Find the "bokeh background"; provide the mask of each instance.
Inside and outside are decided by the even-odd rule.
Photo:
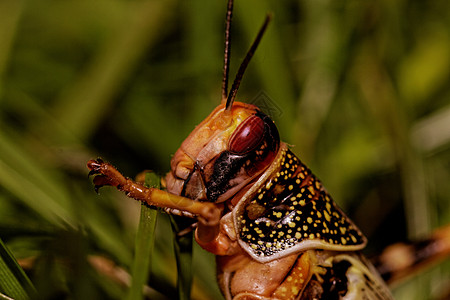
[[[88,159],[102,157],[130,177],[147,168],[162,175],[169,170],[170,158],[185,137],[220,101],[224,22],[226,1],[194,0],[121,0],[11,1],[0,1],[0,237],[26,270],[43,299],[122,299],[127,293],[126,283],[133,259],[136,230],[139,219],[139,205],[113,189],[102,189],[99,197],[94,191],[85,166]],[[322,181],[334,198],[368,236],[370,242],[365,252],[372,257],[390,243],[426,236],[435,228],[450,223],[450,3],[446,0],[415,1],[411,0],[349,1],[323,0],[236,0],[232,33],[232,78],[267,13],[272,11],[274,18],[242,82],[237,100],[248,102],[261,101],[261,94],[283,138]],[[161,215],[158,219],[150,285],[152,298],[175,296],[175,262],[171,245],[172,233],[166,217]],[[447,261],[392,288],[397,299],[444,299],[450,284],[450,265]],[[194,299],[221,299],[215,281],[214,257],[197,247],[194,251]]]

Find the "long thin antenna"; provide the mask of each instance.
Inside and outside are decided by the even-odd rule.
[[[229,0],[228,3],[226,17],[225,41],[224,58],[223,74],[222,87],[222,102],[225,102],[227,98],[228,94],[228,83],[230,59],[231,41],[230,33],[231,29],[232,14],[233,8],[233,0]]]
[[[238,70],[237,74],[235,78],[230,91],[227,98],[226,106],[226,110],[231,110],[234,101],[242,79],[244,73],[251,59],[254,54],[267,27],[272,17],[271,14],[268,14],[252,45],[251,46],[246,55]]]

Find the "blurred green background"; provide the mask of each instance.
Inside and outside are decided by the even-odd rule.
[[[127,0],[77,0],[55,1],[0,0],[0,237],[24,267],[42,299],[122,299],[127,293],[126,283],[133,259],[136,230],[139,219],[139,204],[114,190],[105,188],[97,196],[87,175],[86,161],[100,156],[130,177],[147,168],[162,175],[169,170],[170,158],[185,137],[220,101],[224,22],[226,1],[196,0]],[[410,0],[350,1],[322,0],[236,0],[232,33],[231,78],[236,71],[267,12],[273,12],[274,19],[244,77],[237,100],[252,102],[263,92],[269,103],[277,108],[273,117],[285,142],[296,146],[292,149],[319,177],[338,203],[362,229],[370,242],[365,252],[370,256],[380,252],[388,244],[410,238],[425,236],[432,230],[450,222],[450,4],[447,0],[414,1]],[[170,227],[165,216],[159,216],[149,293],[156,300],[162,294],[170,299],[175,295],[175,262],[172,252]],[[450,283],[450,265],[448,261],[393,288],[396,299],[443,299]],[[218,299],[213,256],[196,247],[194,253],[194,299]]]

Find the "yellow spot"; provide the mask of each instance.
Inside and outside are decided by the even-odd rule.
[[[307,220],[307,221],[310,225],[313,221],[311,217],[308,217]]]
[[[343,234],[344,235],[346,231],[346,228],[344,227],[340,227],[340,231],[342,235]]]
[[[315,238],[314,234],[310,234],[309,237],[310,239],[314,239]]]
[[[306,231],[308,230],[308,226],[307,225],[303,225],[303,230]]]
[[[319,212],[321,211],[317,211],[317,217],[320,219],[322,216],[323,215]]]
[[[354,235],[350,234],[350,238],[352,239],[353,243],[356,243],[357,241],[356,237]]]
[[[300,200],[299,203],[302,207],[303,206],[305,205],[305,201],[304,200]]]
[[[296,226],[297,225],[293,222],[289,222],[288,224],[290,228],[291,227],[292,228]]]
[[[344,237],[341,237],[341,242],[344,246],[347,242]]]
[[[327,221],[330,222],[331,217],[330,216],[327,211],[324,211],[324,216]]]
[[[289,185],[288,188],[289,190],[293,190],[293,185]]]
[[[296,239],[300,239],[301,237],[301,233],[297,232],[296,231],[295,237]]]
[[[296,183],[299,184],[301,183],[300,179],[296,179]]]

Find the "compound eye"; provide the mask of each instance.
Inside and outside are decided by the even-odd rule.
[[[264,136],[265,127],[265,123],[259,116],[253,115],[245,120],[243,123],[239,125],[233,134],[229,142],[229,151],[235,154],[245,154],[255,149],[261,142]]]

